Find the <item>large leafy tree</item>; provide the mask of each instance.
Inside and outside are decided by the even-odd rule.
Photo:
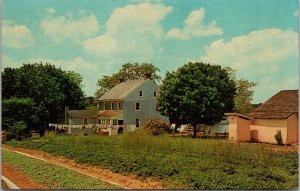
[[[54,123],[59,122],[63,122],[65,106],[69,106],[70,109],[82,109],[84,106],[84,95],[82,89],[82,79],[80,75],[74,72],[70,72],[64,71],[50,64],[36,64],[25,64],[21,67],[16,69],[10,68],[4,68],[2,75],[2,95],[3,99],[9,99],[14,97],[19,98],[31,98],[39,109],[39,113],[38,115],[40,124],[39,125],[42,134],[42,130],[44,130],[46,124],[50,122]]]
[[[236,85],[236,94],[234,98],[234,107],[233,111],[242,114],[246,114],[250,112],[254,109],[253,105],[251,103],[253,96],[254,92],[253,92],[252,88],[256,86],[256,83],[252,82],[249,81],[242,78],[243,79],[237,79],[236,76],[236,71],[230,68],[231,67],[226,67],[225,69],[228,73],[231,79],[235,81]]]
[[[195,63],[188,63],[181,67],[175,72],[167,74],[160,88],[160,96],[158,100],[158,105],[162,114],[169,117],[171,121],[173,120],[183,123],[190,123],[194,128],[193,137],[196,137],[196,124],[213,124],[222,120],[225,112],[231,112],[234,106],[235,86],[234,81],[229,76],[226,70],[221,68],[219,65],[212,65],[200,62]]]
[[[152,81],[156,82],[161,79],[160,76],[158,76],[157,72],[159,72],[159,69],[152,64],[146,63],[141,64],[137,63],[127,63],[123,65],[122,66],[122,67],[118,72],[111,75],[104,75],[99,79],[97,84],[99,88],[95,94],[95,99],[99,98],[109,90],[119,83],[119,80],[123,80],[126,81],[128,80],[143,79],[145,74],[149,75],[149,77]]]

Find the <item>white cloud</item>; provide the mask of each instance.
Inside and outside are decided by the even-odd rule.
[[[114,39],[108,35],[102,35],[95,38],[86,40],[84,43],[85,47],[85,50],[91,53],[96,55],[100,52],[101,53],[108,53],[116,49],[116,44]]]
[[[222,35],[223,33],[222,29],[218,27],[217,28],[217,24],[215,20],[212,21],[206,26],[203,22],[205,15],[205,10],[202,6],[200,9],[192,11],[189,15],[185,21],[185,25],[183,29],[173,28],[165,35],[170,38],[174,38],[183,40],[187,40],[193,37],[198,37],[216,35]]]
[[[284,30],[276,29],[267,29],[260,31],[254,31],[247,35],[232,38],[229,42],[225,42],[223,39],[216,41],[205,47],[205,53],[200,60],[202,61],[231,67],[237,70],[238,77],[242,77],[258,83],[257,87],[254,89],[256,93],[255,94],[254,99],[261,101],[265,101],[262,97],[267,98],[278,91],[285,89],[297,88],[297,81],[292,83],[289,81],[298,75],[298,34],[291,30]]]
[[[4,68],[7,67],[16,68],[21,66],[23,64],[18,62],[15,60],[16,59],[10,57],[5,54],[2,54],[2,68],[1,66],[2,72]]]
[[[47,8],[47,12],[51,14],[53,14],[57,11],[53,8]]]
[[[95,34],[99,32],[99,24],[95,15],[91,14],[87,14],[83,11],[82,10],[79,14],[78,18],[74,18],[70,12],[67,16],[60,16],[54,17],[49,15],[41,21],[40,26],[45,34],[52,37],[54,40],[58,42],[65,38],[70,39],[77,41],[88,38],[95,35]]]
[[[89,63],[81,57],[76,57],[76,58],[69,60],[56,60],[44,58],[37,58],[26,60],[25,63],[39,63],[41,62],[45,63],[49,63],[56,66],[56,67],[60,67],[64,70],[70,71],[74,71],[80,73],[82,73],[82,71],[88,71],[97,69],[97,65]]]
[[[151,55],[156,52],[158,48],[159,41],[163,34],[163,29],[160,22],[172,9],[172,7],[166,6],[160,3],[155,4],[147,3],[143,3],[135,5],[130,4],[123,7],[116,8],[111,15],[107,23],[106,28],[106,32],[98,37],[89,39],[84,42],[84,47],[87,52],[99,56],[109,56],[109,54],[126,55],[129,57],[131,54],[136,55],[143,56],[147,56]]]
[[[66,60],[57,60],[45,58],[24,59],[20,61],[19,61],[4,54],[3,53],[2,61],[3,65],[2,70],[2,72],[5,67],[17,68],[21,67],[24,63],[49,63],[53,65],[58,68],[60,67],[62,70],[69,71],[74,71],[82,75],[83,79],[83,89],[87,95],[92,96],[97,89],[96,83],[100,75],[99,67],[97,64],[91,63],[87,61],[83,58],[81,57],[77,57],[72,59]],[[102,67],[100,71],[103,71]]]
[[[294,11],[293,15],[298,17],[299,15],[299,14],[298,10],[295,10],[295,13]]]
[[[56,66],[56,67],[60,67],[64,70],[71,71],[75,71],[80,73],[83,71],[88,71],[97,69],[98,66],[95,64],[90,63],[85,60],[81,57],[77,57],[73,59],[67,60],[56,60],[45,58],[38,58],[28,59],[24,59],[20,61],[15,60],[15,59],[10,57],[5,54],[2,55],[3,67],[8,67],[17,68],[22,66],[24,62],[25,63],[49,63]]]
[[[34,39],[30,30],[24,25],[19,25],[15,24],[11,21],[3,21],[2,35],[3,45],[8,47],[17,48],[24,48],[32,46],[34,43]]]

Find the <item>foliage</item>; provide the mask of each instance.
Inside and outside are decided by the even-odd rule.
[[[99,79],[97,84],[99,88],[95,94],[95,98],[99,98],[109,90],[119,83],[120,80],[128,81],[127,80],[143,79],[145,74],[149,75],[149,79],[151,79],[154,83],[158,80],[160,80],[160,76],[157,75],[157,72],[159,72],[159,69],[152,64],[145,63],[141,64],[137,63],[127,63],[123,65],[122,66],[122,67],[118,72],[113,74],[109,76],[105,75],[103,75],[101,79]]]
[[[21,139],[21,135],[15,134],[20,131],[16,130],[18,129],[22,126],[22,131],[19,132],[25,136],[24,137],[32,136],[31,135],[31,129],[37,129],[39,124],[39,119],[38,117],[39,109],[33,101],[32,99],[28,98],[11,98],[9,99],[4,99],[2,102],[2,128],[7,130],[8,135],[7,138],[9,139],[13,138],[17,138]]]
[[[281,135],[281,130],[278,130],[274,137],[278,145],[282,145],[283,144],[282,133]]]
[[[16,69],[12,68],[4,68],[2,75],[2,93],[3,99],[9,99],[14,97],[19,98],[31,98],[38,108],[39,130],[42,136],[45,129],[45,124],[61,122],[64,120],[64,112],[65,106],[69,106],[70,109],[82,109],[84,106],[84,97],[81,84],[82,78],[80,75],[74,72],[67,72],[55,67],[55,66],[48,64],[25,64],[21,67]]]
[[[182,123],[190,123],[194,128],[194,132],[193,137],[196,137],[196,124],[213,124],[222,120],[225,112],[231,112],[234,106],[233,100],[235,93],[235,85],[234,81],[230,79],[226,70],[221,68],[221,66],[195,62],[197,63],[188,63],[181,67],[175,72],[167,74],[160,88],[160,95],[158,102],[159,109],[162,114],[169,117],[171,121],[173,120],[177,121],[178,120]]]
[[[101,181],[101,180],[94,178],[87,177],[80,174],[71,170],[55,165],[47,163],[46,162],[24,156],[10,151],[2,150],[2,161],[5,163],[13,166],[13,168],[16,168],[30,178],[36,180],[40,184],[44,185],[50,189],[62,189],[66,190],[77,189],[120,189],[120,188]]]
[[[74,160],[79,163],[84,163],[110,169],[115,172],[134,174],[143,178],[151,176],[161,180],[164,186],[169,189],[225,189],[229,190],[238,189],[294,189],[298,187],[298,153],[289,151],[275,151],[269,148],[265,145],[244,143],[232,143],[215,140],[177,138],[169,137],[169,135],[159,136],[151,136],[140,131],[136,131],[131,133],[126,133],[120,136],[115,137],[105,136],[67,136],[51,134],[49,138],[46,134],[47,142],[38,142],[27,140],[21,142],[11,141],[6,143],[15,146],[42,150],[58,156],[63,156]]]
[[[18,122],[14,122],[13,125],[10,126],[7,130],[6,134],[6,138],[7,140],[16,139],[19,141],[22,140],[27,137],[25,131],[27,127],[25,122],[23,121],[16,121]]]
[[[170,125],[168,123],[161,119],[156,118],[154,119],[150,119],[143,124],[142,129],[146,132],[152,135],[158,135],[170,132]]]
[[[256,83],[252,82],[247,81],[249,80],[242,79],[238,79],[237,80],[235,72],[237,72],[229,67],[227,67],[226,66],[225,71],[226,69],[231,79],[235,81],[236,87],[236,94],[234,98],[234,112],[236,112],[242,114],[246,114],[250,112],[254,109],[252,104],[251,103],[253,96],[253,92],[252,88],[256,86]]]

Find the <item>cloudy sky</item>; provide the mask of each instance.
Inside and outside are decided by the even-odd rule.
[[[190,61],[202,61],[231,67],[237,70],[237,77],[246,79],[257,83],[253,103],[265,102],[270,96],[283,89],[298,89],[298,4],[297,0],[161,0],[150,1],[124,0],[2,0],[2,67],[20,67],[22,63],[43,62],[49,62],[65,70],[74,70],[83,76],[84,90],[87,96],[93,96],[97,89],[97,80],[103,75],[108,75],[118,71],[123,64],[129,62],[152,63],[160,69],[160,74],[163,78],[166,71],[172,71]]]

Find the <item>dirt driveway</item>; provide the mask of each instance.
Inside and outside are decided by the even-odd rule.
[[[99,178],[105,181],[111,181],[115,183],[123,186],[129,189],[166,189],[162,186],[161,182],[152,178],[141,179],[137,179],[134,175],[125,175],[114,173],[110,170],[84,164],[80,164],[76,163],[72,160],[62,157],[56,157],[48,153],[41,151],[22,148],[13,147],[6,145],[2,145],[3,148],[24,153],[36,157],[40,158],[54,164],[68,168],[84,174]]]
[[[3,175],[13,182],[15,184],[21,189],[49,189],[39,184],[35,181],[27,177],[17,170],[10,165],[3,163],[2,164],[2,175]],[[2,185],[2,189],[9,189],[9,188],[5,183],[3,184]]]

